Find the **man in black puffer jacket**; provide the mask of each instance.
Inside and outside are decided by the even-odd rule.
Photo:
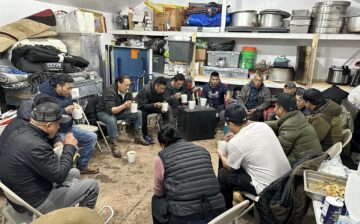
[[[152,213],[154,223],[189,223],[197,221],[207,222],[223,212],[225,208],[225,202],[223,196],[220,192],[220,187],[212,166],[211,158],[209,153],[206,149],[183,140],[177,136],[176,131],[172,126],[165,125],[158,134],[158,138],[160,145],[164,148],[159,154],[155,161],[154,184],[154,195],[152,201]]]

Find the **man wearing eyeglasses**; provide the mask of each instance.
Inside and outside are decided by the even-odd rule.
[[[32,111],[30,122],[25,124],[12,132],[2,143],[3,150],[0,155],[0,178],[3,183],[25,201],[42,213],[46,213],[61,208],[73,206],[78,203],[83,207],[94,208],[96,203],[99,190],[99,187],[96,181],[87,179],[80,180],[80,172],[76,169],[72,169],[74,156],[77,151],[76,147],[77,141],[71,133],[66,134],[64,141],[63,151],[60,159],[56,156],[52,145],[49,144],[48,139],[54,138],[61,124],[65,123],[71,120],[69,116],[63,115],[59,105],[51,102],[45,102],[36,106]],[[23,213],[26,209],[14,203],[10,202],[16,211]]]

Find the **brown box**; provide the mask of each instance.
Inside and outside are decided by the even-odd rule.
[[[195,58],[196,61],[206,61],[207,50],[205,49],[196,49]]]
[[[179,31],[181,27],[184,23],[186,14],[184,9],[180,8],[175,8],[177,9],[166,9],[165,12],[155,12],[153,18],[153,29],[156,31],[177,30]]]

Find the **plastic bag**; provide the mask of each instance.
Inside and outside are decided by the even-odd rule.
[[[319,166],[318,171],[329,174],[342,177],[347,178],[349,174],[349,168],[348,168],[342,164],[340,156],[337,156],[330,160],[327,160],[321,163],[320,168]]]
[[[353,104],[353,105],[359,109],[360,109],[360,86],[358,86],[352,90],[351,91],[349,95],[348,96],[348,101]]]
[[[215,16],[211,17],[204,13],[197,13],[199,14],[195,14],[189,15],[185,22],[186,25],[193,26],[214,27],[222,25],[221,24],[221,13],[217,13]],[[226,25],[229,25],[230,23],[231,18],[230,15],[226,15]]]

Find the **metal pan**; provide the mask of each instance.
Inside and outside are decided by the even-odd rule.
[[[340,186],[346,186],[346,180],[345,178],[332,175],[323,173],[321,172],[310,170],[304,170],[304,189],[306,192],[307,196],[315,200],[322,201],[324,200],[327,195],[326,194],[323,189],[323,186],[329,184],[336,184]]]
[[[331,21],[336,20],[340,20],[341,18],[340,14],[339,13],[335,14],[327,13],[329,14],[317,14],[313,16],[314,20],[320,21],[321,20]]]

